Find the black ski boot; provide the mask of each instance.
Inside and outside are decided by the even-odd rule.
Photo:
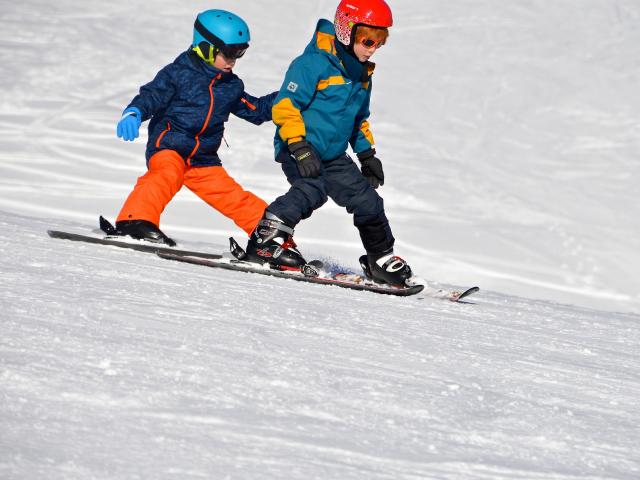
[[[175,241],[165,235],[156,225],[149,221],[143,220],[129,220],[116,222],[114,235],[129,236],[138,240],[143,240],[155,243],[165,244],[172,247],[176,245]]]
[[[299,251],[292,237],[294,229],[286,224],[276,216],[266,211],[265,214],[250,237],[246,249],[247,261],[258,263],[268,263],[275,266],[285,268],[298,268],[303,266],[306,262]]]
[[[397,256],[393,255],[393,251],[377,255],[364,255],[360,257],[359,262],[367,278],[378,283],[388,284],[394,286],[406,286],[405,281],[411,277],[412,273],[411,269],[404,259]]]

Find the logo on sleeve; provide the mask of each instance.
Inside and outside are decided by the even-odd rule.
[[[298,88],[298,84],[292,81],[288,84],[287,89],[288,91],[292,92],[296,92],[297,88]]]

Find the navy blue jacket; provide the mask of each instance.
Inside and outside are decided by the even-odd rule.
[[[172,63],[162,68],[151,82],[141,87],[138,95],[132,101],[128,107],[137,107],[142,113],[142,121],[151,120],[148,126],[148,142],[146,152],[147,162],[158,150],[169,149],[177,151],[189,166],[209,166],[222,165],[217,153],[223,137],[224,124],[228,119],[230,113],[257,125],[270,120],[273,101],[277,92],[258,98],[245,93],[243,81],[233,73],[227,73],[208,65],[193,52],[189,50],[179,55]]]

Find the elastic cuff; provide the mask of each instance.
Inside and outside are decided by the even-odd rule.
[[[297,142],[304,140],[305,137],[301,136],[297,136],[299,137],[294,137],[287,139],[287,144],[290,145]]]
[[[359,160],[362,161],[375,156],[376,152],[374,148],[370,148],[370,149],[360,152],[356,154]]]
[[[122,117],[126,117],[125,116],[135,115],[140,119],[142,119],[142,114],[139,108],[132,106],[127,108],[123,111]]]

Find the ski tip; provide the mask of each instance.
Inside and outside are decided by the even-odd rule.
[[[481,289],[477,286],[475,286],[463,291],[458,295],[451,299],[453,300],[451,301],[458,302],[466,297],[478,292]]]

